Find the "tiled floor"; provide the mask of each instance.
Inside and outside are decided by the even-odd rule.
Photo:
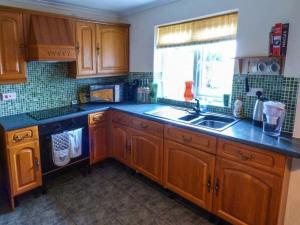
[[[70,171],[49,182],[49,190],[47,195],[42,195],[35,197],[31,194],[27,194],[19,199],[19,205],[15,212],[6,212],[3,208],[0,211],[0,224],[7,225],[21,224],[24,225],[84,225],[188,225],[210,225],[206,218],[206,216],[196,209],[182,204],[177,198],[171,199],[164,190],[146,179],[138,175],[134,175],[130,170],[114,161],[106,161],[103,168],[99,167],[94,168],[91,175],[84,177],[76,170]]]

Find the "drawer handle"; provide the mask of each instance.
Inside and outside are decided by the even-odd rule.
[[[252,155],[245,155],[243,152],[239,151],[238,152],[238,153],[241,159],[246,161],[255,159],[255,156],[251,154]]]
[[[141,123],[140,122],[140,127],[144,129],[147,129],[149,126],[145,124]]]
[[[192,137],[188,138],[186,138],[183,134],[182,138],[184,142],[191,142],[192,141]]]
[[[97,122],[97,121],[101,120],[101,115],[97,115],[99,116],[94,116],[93,119],[93,121]]]
[[[23,141],[25,138],[31,138],[32,136],[32,132],[29,132],[25,134],[26,135],[20,136],[15,134],[13,137],[13,140],[17,142]]]

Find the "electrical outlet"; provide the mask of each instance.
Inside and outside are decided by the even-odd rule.
[[[1,95],[1,99],[4,101],[15,100],[17,98],[16,93],[17,92],[13,92],[11,93],[2,93]]]
[[[249,92],[247,92],[247,96],[252,96],[256,97],[256,93],[257,91],[261,91],[263,94],[263,89],[261,88],[250,88]]]

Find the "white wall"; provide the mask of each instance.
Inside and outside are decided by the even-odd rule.
[[[249,1],[241,0],[187,0],[182,0],[163,6],[155,8],[126,17],[122,18],[122,20],[131,24],[130,57],[130,70],[133,72],[149,72],[153,71],[154,35],[154,27],[157,25],[199,17],[231,10],[238,9],[240,13],[238,29],[238,41],[237,56],[262,55],[268,55],[269,34],[271,27],[275,23],[280,21],[285,22],[290,22],[294,25],[296,20],[292,20],[292,13],[296,14],[293,5],[296,0],[253,0]],[[289,75],[293,75],[300,71],[300,66],[294,64],[288,65]],[[293,49],[295,43],[289,43],[289,49]],[[293,27],[291,37],[297,28]],[[294,51],[293,55],[298,55]],[[297,49],[299,56],[300,50]]]

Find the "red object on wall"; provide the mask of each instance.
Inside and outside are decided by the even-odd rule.
[[[193,99],[194,95],[192,91],[193,83],[193,81],[186,81],[185,84],[185,90],[184,95],[185,101],[191,101]]]
[[[272,42],[272,56],[281,56],[281,46],[282,34],[282,30],[283,24],[281,23],[277,23],[274,28]]]

